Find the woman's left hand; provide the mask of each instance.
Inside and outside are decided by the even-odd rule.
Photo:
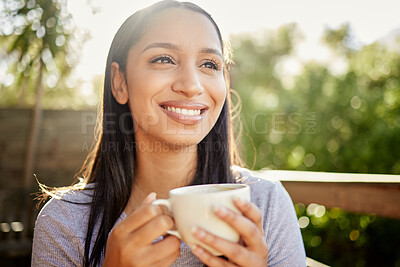
[[[235,206],[242,212],[242,215],[233,212],[220,206],[215,212],[218,217],[227,223],[240,234],[242,242],[236,243],[232,242],[216,236],[200,228],[194,229],[194,236],[200,241],[218,251],[228,258],[228,261],[222,258],[213,255],[200,246],[196,246],[193,252],[203,263],[209,266],[240,266],[263,267],[267,266],[267,262],[268,250],[264,236],[261,213],[257,206],[250,202],[235,198],[234,201]]]

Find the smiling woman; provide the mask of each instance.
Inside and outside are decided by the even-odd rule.
[[[214,26],[207,17],[200,13],[179,8],[170,8],[157,15],[150,24],[148,29],[136,44],[129,52],[125,72],[120,70],[117,62],[112,63],[111,73],[114,77],[113,93],[120,105],[128,104],[132,113],[136,115],[134,122],[136,142],[152,143],[156,141],[175,144],[196,145],[208,134],[218,118],[225,101],[227,91],[224,76],[222,49],[222,44]]]
[[[223,45],[219,29],[209,14],[192,3],[166,0],[137,12],[127,19],[115,36],[108,55],[105,77],[101,129],[94,151],[89,155],[83,169],[85,180],[72,187],[45,192],[53,197],[42,210],[38,217],[35,228],[32,259],[32,266],[204,266],[305,266],[305,254],[293,206],[287,193],[279,182],[261,181],[256,177],[251,177],[245,169],[235,168],[238,160],[234,147],[229,110],[230,97]],[[171,189],[188,185],[220,183],[248,183],[251,190],[251,202],[238,199],[232,200],[239,213],[224,209],[215,209],[215,215],[236,231],[241,237],[241,242],[232,242],[216,236],[198,226],[193,229],[194,238],[224,255],[217,257],[198,246],[189,246],[167,232],[175,227],[171,214],[165,214],[160,207],[152,204],[156,197],[167,198]]]

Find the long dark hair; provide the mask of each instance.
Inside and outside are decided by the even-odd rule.
[[[165,9],[172,8],[181,8],[200,13],[207,17],[213,24],[220,40],[222,51],[224,50],[220,30],[210,15],[194,3],[165,0],[152,5],[133,14],[126,20],[115,35],[108,55],[105,76],[102,108],[98,122],[100,127],[97,142],[85,162],[81,173],[85,178],[82,184],[94,183],[93,194],[93,199],[90,204],[90,212],[85,243],[84,260],[84,266],[97,266],[104,255],[107,239],[110,231],[128,203],[135,178],[136,149],[133,122],[128,104],[122,105],[117,102],[111,92],[111,65],[114,61],[119,64],[120,70],[124,72],[126,67],[128,52],[140,39],[154,16]],[[234,182],[231,169],[234,160],[238,159],[235,153],[230,121],[230,94],[228,89],[227,97],[217,122],[209,133],[197,146],[197,167],[192,184],[201,184]],[[94,236],[95,227],[99,224],[98,236]],[[226,69],[224,74],[229,87]]]

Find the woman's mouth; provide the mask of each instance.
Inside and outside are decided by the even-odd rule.
[[[167,106],[165,106],[164,109],[166,109],[170,112],[172,112],[180,114],[193,116],[196,115],[200,115],[201,111],[200,109],[195,110],[182,108],[178,108]]]
[[[165,113],[172,119],[180,123],[185,124],[192,125],[200,123],[204,117],[206,112],[208,108],[207,106],[202,104],[196,103],[186,102],[171,101],[161,104],[160,106]]]

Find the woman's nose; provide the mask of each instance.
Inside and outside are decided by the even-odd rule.
[[[196,68],[187,67],[183,69],[179,72],[179,73],[176,80],[172,86],[173,91],[184,95],[189,98],[196,96],[200,94],[204,91],[204,89],[201,82],[198,71]]]

